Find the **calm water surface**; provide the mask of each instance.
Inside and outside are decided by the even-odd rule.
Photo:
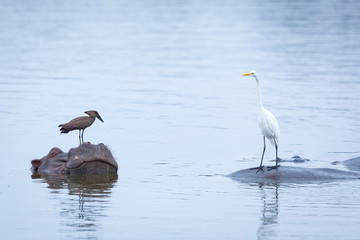
[[[0,5],[0,150],[1,154],[0,187],[0,220],[1,236],[8,239],[358,239],[360,232],[360,187],[358,181],[348,181],[306,184],[279,184],[261,185],[236,182],[224,176],[229,173],[258,164],[262,148],[262,139],[257,123],[256,83],[253,79],[242,77],[243,73],[255,69],[260,77],[264,104],[277,116],[281,128],[280,157],[288,159],[295,155],[311,159],[302,167],[333,167],[330,162],[360,156],[360,68],[360,5],[358,1],[233,1],[60,1],[13,1],[1,0]],[[92,109],[98,110],[105,122],[96,121],[85,133],[85,140],[94,143],[103,142],[109,146],[120,165],[118,180],[95,184],[52,178],[38,178],[29,171],[31,160],[45,155],[54,145],[66,151],[78,144],[77,132],[59,136],[57,125]],[[273,164],[274,150],[269,147],[265,159],[265,165]]]

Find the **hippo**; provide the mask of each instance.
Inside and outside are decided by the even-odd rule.
[[[360,171],[360,157],[354,157],[356,158],[352,158],[344,161],[337,161],[331,163],[334,165],[341,164],[343,165],[350,170],[355,171]]]
[[[79,175],[117,175],[118,166],[109,149],[102,143],[96,145],[86,142],[78,147],[70,149],[68,153],[56,147],[52,148],[47,155],[40,159],[36,159],[31,161],[32,166],[31,171],[43,174]]]
[[[326,182],[338,180],[343,180],[360,179],[360,172],[346,171],[329,168],[310,168],[298,167],[286,166],[282,166],[275,170],[266,170],[263,172],[261,171],[257,173],[251,169],[243,169],[227,175],[230,178],[241,182],[256,183],[282,182],[301,183]]]

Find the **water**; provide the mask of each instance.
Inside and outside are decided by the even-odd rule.
[[[257,124],[256,85],[254,79],[242,77],[243,73],[255,69],[260,77],[264,105],[277,117],[281,128],[280,157],[288,159],[296,154],[312,160],[302,167],[333,167],[330,162],[359,156],[360,130],[360,71],[358,67],[360,52],[360,4],[356,1],[261,1],[64,1],[4,1],[0,1],[0,131],[1,139],[0,202],[0,225],[3,238],[12,239],[181,239],[357,239],[360,232],[360,189],[357,180],[317,184],[282,184],[262,185],[239,183],[223,176],[229,173],[258,164],[262,148],[262,140]],[[105,122],[96,121],[85,133],[85,141],[108,144],[119,164],[119,178],[113,182],[96,185],[55,179],[31,178],[30,160],[46,155],[54,145],[66,151],[78,144],[77,133],[59,135],[57,125],[93,109],[98,110]],[[273,164],[275,151],[269,146],[264,160],[266,165]]]

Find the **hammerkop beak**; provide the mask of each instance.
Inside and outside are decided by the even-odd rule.
[[[69,122],[64,124],[61,124],[57,127],[61,127],[60,132],[63,133],[67,133],[73,130],[79,130],[79,137],[80,145],[85,142],[84,141],[83,136],[85,128],[86,128],[92,125],[95,120],[97,117],[100,121],[104,122],[103,120],[97,111],[86,111],[85,113],[89,115],[90,116],[83,116],[73,119]],[[82,129],[82,134],[81,132]]]

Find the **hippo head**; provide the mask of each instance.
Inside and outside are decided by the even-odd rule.
[[[94,145],[90,143],[85,143],[80,146],[76,148],[72,148],[68,153],[64,153],[63,151],[56,147],[52,148],[48,154],[44,157],[40,159],[32,160],[32,170],[42,173],[47,173],[68,174],[72,175],[81,174],[116,174],[117,172],[118,166],[109,149],[103,144]]]
[[[56,173],[60,173],[64,174],[65,172],[65,167],[67,160],[67,153],[65,153],[60,149],[56,147],[53,147],[47,155],[40,159],[36,159],[31,161],[32,167],[32,171],[35,172]]]
[[[109,149],[105,145],[101,143],[97,145],[94,145],[88,142],[76,148],[70,149],[68,155],[68,160],[66,164],[66,167],[70,174],[113,174],[117,172],[118,166]]]

